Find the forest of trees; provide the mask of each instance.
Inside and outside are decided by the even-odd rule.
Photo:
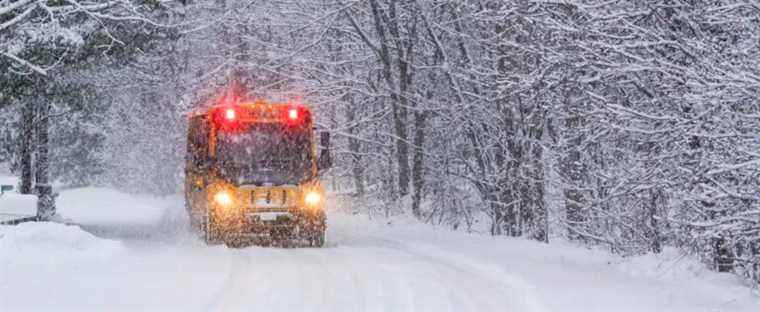
[[[0,161],[38,185],[48,185],[49,178],[68,186],[105,185],[132,192],[170,194],[180,191],[184,160],[185,113],[224,89],[231,79],[241,79],[251,96],[275,100],[299,97],[316,111],[319,127],[331,131],[337,148],[335,166],[329,173],[334,196],[352,198],[352,211],[380,217],[407,213],[424,222],[497,235],[518,236],[546,242],[560,237],[625,255],[659,252],[667,245],[700,257],[717,270],[734,272],[760,284],[760,3],[752,0],[566,0],[562,1],[472,0],[321,0],[57,1],[0,0]]]

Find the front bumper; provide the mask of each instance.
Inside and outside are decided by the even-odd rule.
[[[283,230],[306,229],[312,230],[321,228],[325,226],[325,220],[324,213],[320,210],[305,209],[298,207],[290,207],[274,208],[276,207],[256,208],[249,207],[244,209],[238,209],[238,213],[228,214],[220,220],[222,229],[228,233],[252,234],[261,233],[268,233],[272,230],[279,229]]]

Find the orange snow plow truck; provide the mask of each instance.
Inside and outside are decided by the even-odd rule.
[[[300,241],[311,246],[320,247],[324,245],[326,225],[325,206],[325,192],[319,180],[319,172],[331,166],[328,132],[321,132],[318,147],[315,126],[310,110],[302,104],[234,101],[221,101],[217,105],[189,113],[185,183],[186,209],[192,226],[200,232],[207,243],[224,243],[228,245],[236,245],[261,239],[265,242],[280,243]]]

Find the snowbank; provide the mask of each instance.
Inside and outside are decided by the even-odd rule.
[[[477,268],[523,289],[523,307],[535,305],[550,311],[681,311],[685,312],[706,311],[760,311],[760,297],[737,277],[727,273],[718,273],[710,270],[696,259],[682,256],[675,249],[667,249],[662,254],[625,258],[597,249],[592,249],[561,241],[546,244],[524,239],[460,233],[424,224],[405,218],[394,218],[392,222],[384,219],[366,220],[366,216],[332,215],[327,221],[333,228],[340,227],[344,229],[328,238],[328,244],[341,246],[360,247],[357,243],[366,244],[352,235],[359,233],[372,237],[383,237],[405,250],[410,250],[465,267]]]
[[[76,226],[47,222],[28,222],[13,226],[0,226],[0,311],[24,311],[97,310],[92,307],[87,308],[88,298],[103,296],[97,290],[103,286],[88,289],[88,293],[80,293],[80,284],[101,285],[100,279],[106,276],[113,278],[118,275],[111,273],[104,273],[100,276],[92,276],[89,272],[113,272],[113,268],[126,253],[126,249],[121,242],[98,238]],[[74,309],[71,300],[78,304],[83,309]],[[109,305],[101,302],[99,311],[104,309]]]
[[[67,259],[79,261],[84,259],[88,261],[106,259],[123,250],[122,242],[98,238],[76,226],[62,224],[50,222],[27,222],[14,226],[8,226],[0,227],[0,262],[6,263],[21,262],[47,262],[53,264],[58,261],[63,261]]]
[[[669,281],[683,279],[700,279],[710,277],[715,272],[708,269],[705,265],[694,258],[687,255],[681,254],[676,248],[666,247],[661,254],[650,254],[621,259],[612,265],[634,276],[639,276],[653,278],[660,280]],[[732,276],[728,274],[717,274],[719,275]]]
[[[18,178],[14,176],[6,175],[0,175],[0,185],[13,185],[15,189],[16,185],[18,182]]]
[[[11,185],[14,187],[14,191],[6,192],[0,195],[0,221],[8,221],[25,217],[35,216],[37,212],[36,209],[37,197],[34,195],[26,195],[18,194],[15,189],[17,187],[18,179],[13,176],[0,175],[0,185]]]
[[[710,269],[696,257],[684,254],[674,248],[668,247],[659,254],[650,254],[621,259],[615,259],[611,260],[611,266],[634,277],[643,278],[654,280],[664,285],[689,285],[689,291],[725,299],[726,305],[730,307],[737,297],[753,297],[758,306],[757,311],[760,311],[760,293],[751,289],[738,277],[729,273],[720,273]],[[684,291],[676,289],[663,289],[664,292],[673,295]]]
[[[107,226],[113,224],[131,223],[130,224],[152,225],[158,222],[167,211],[181,203],[177,197],[156,197],[148,195],[134,195],[107,188],[88,187],[61,191],[56,203],[58,214],[64,218],[78,224]]]
[[[13,192],[8,192],[0,195],[0,221],[8,220],[23,217],[35,216],[37,211],[37,195],[24,195]]]

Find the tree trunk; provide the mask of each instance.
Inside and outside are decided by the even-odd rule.
[[[348,146],[351,159],[351,167],[352,179],[354,183],[355,193],[357,197],[363,196],[365,192],[364,179],[364,168],[362,162],[362,155],[360,154],[361,142],[357,139],[358,131],[358,127],[356,123],[356,114],[357,106],[353,97],[349,95],[348,102],[349,104],[346,111],[346,122],[352,125],[347,130],[349,134],[348,138]]]
[[[527,182],[530,184],[530,192],[526,199],[531,204],[531,208],[533,220],[531,224],[531,238],[543,242],[548,242],[548,210],[544,201],[545,194],[544,187],[543,149],[543,148],[536,143],[530,143],[532,152],[530,161],[533,167],[528,168],[529,172],[529,178]],[[540,136],[534,139],[539,140]]]
[[[565,129],[568,131],[570,136],[575,135],[572,139],[568,140],[565,144],[564,152],[566,153],[562,159],[561,170],[566,186],[563,192],[564,196],[566,218],[568,229],[567,235],[570,240],[578,240],[583,238],[574,228],[583,226],[586,219],[583,209],[585,202],[584,195],[581,188],[585,174],[580,152],[579,146],[583,138],[572,131],[580,126],[580,117],[570,116],[566,121]]]
[[[415,148],[414,150],[412,174],[413,180],[414,190],[412,206],[412,211],[415,217],[419,219],[421,217],[420,206],[424,184],[423,174],[424,162],[424,155],[423,151],[424,145],[425,127],[426,119],[425,112],[417,111],[419,112],[415,112],[415,129],[414,144]]]
[[[20,156],[19,162],[20,160],[21,179],[19,189],[21,194],[32,194],[32,189],[33,175],[32,156],[34,140],[34,120],[35,114],[34,103],[30,102],[27,102],[23,105],[22,110]]]
[[[660,196],[659,191],[651,191],[651,200],[650,204],[648,208],[647,216],[649,220],[649,224],[651,233],[651,251],[654,253],[661,253],[662,249],[661,244],[659,225],[657,218],[657,205],[659,197]]]
[[[404,56],[404,52],[400,45],[397,46],[399,57],[398,70],[399,68],[398,87],[396,84],[392,70],[393,63],[390,50],[389,38],[386,31],[395,29],[394,36],[394,40],[400,40],[397,29],[395,25],[385,25],[385,20],[389,23],[399,23],[395,18],[391,21],[387,18],[384,18],[384,13],[376,0],[369,0],[374,22],[380,45],[379,53],[379,57],[383,65],[383,77],[388,87],[391,91],[390,93],[396,150],[396,158],[398,166],[398,192],[400,197],[408,196],[410,175],[408,146],[407,137],[407,109],[408,101],[406,98],[406,91],[410,83],[407,71],[407,64]],[[395,16],[395,1],[390,4],[390,12]]]
[[[726,238],[721,236],[714,240],[714,244],[713,248],[715,251],[715,256],[714,258],[715,266],[718,272],[732,272],[734,264],[734,259],[730,244]]]
[[[37,216],[44,220],[47,219],[55,213],[54,198],[52,192],[52,187],[49,182],[49,118],[50,104],[43,98],[44,102],[38,105],[38,110],[36,128],[37,137],[36,161],[36,189],[38,197],[37,208]]]
[[[394,103],[392,105],[395,134],[396,152],[398,167],[398,186],[399,196],[403,197],[409,194],[409,174],[410,170],[409,165],[409,155],[407,139],[406,123],[407,111],[405,107],[401,107]]]

